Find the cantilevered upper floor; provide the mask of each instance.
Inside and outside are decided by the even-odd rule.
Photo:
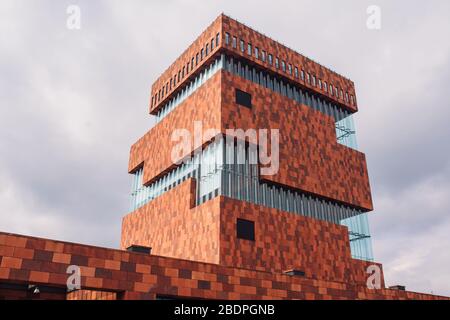
[[[319,64],[278,42],[225,15],[221,14],[181,55],[152,85],[150,103],[150,113],[155,115],[162,108],[182,90],[187,87],[222,53],[246,64],[257,68],[279,81],[283,81],[320,97],[324,100],[333,103],[344,111],[352,113],[357,111],[354,83],[350,80]]]

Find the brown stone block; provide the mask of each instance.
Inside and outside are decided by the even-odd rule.
[[[28,259],[32,259],[34,254],[34,251],[31,249],[29,249],[21,247],[17,247],[14,249],[14,253],[13,256],[19,258]]]
[[[11,268],[4,267],[0,267],[0,279],[9,279],[10,269]]]
[[[102,288],[103,283],[103,279],[99,278],[91,277],[86,277],[85,280],[85,285],[86,287],[95,288]]]
[[[9,268],[20,269],[22,264],[22,259],[18,258],[10,257],[3,257],[1,261],[0,267],[5,268]]]
[[[150,265],[138,264],[140,263],[136,264],[136,272],[146,274],[150,274],[151,270],[151,266]]]
[[[5,235],[3,240],[4,242],[3,244],[7,246],[22,248],[25,248],[27,242],[27,238],[21,236],[13,235]]]
[[[56,263],[60,263],[69,264],[71,260],[71,255],[63,253],[59,253],[58,252],[54,253],[52,261]]]
[[[13,257],[14,253],[14,247],[2,245],[0,245],[0,256],[6,257],[5,256]]]
[[[105,260],[104,263],[106,269],[119,270],[120,270],[120,263],[119,261],[111,260]]]
[[[30,271],[30,276],[29,278],[30,282],[43,283],[48,283],[50,277],[50,273],[46,272],[36,271]]]
[[[94,267],[80,266],[79,265],[81,274],[82,277],[94,277],[95,275],[95,269]]]
[[[136,282],[134,286],[134,290],[138,292],[146,292],[146,293],[150,291],[150,290],[153,286],[153,285],[148,283]]]
[[[47,251],[51,251],[54,252],[59,253],[63,252],[64,248],[64,243],[60,242],[56,242],[51,240],[49,240],[45,242],[45,247],[43,248]]]
[[[105,266],[105,260],[103,259],[93,258],[89,258],[88,261],[88,266],[98,268],[104,268]]]

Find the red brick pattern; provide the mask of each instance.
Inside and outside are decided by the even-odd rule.
[[[166,92],[165,87],[169,88],[165,94],[157,102],[150,105],[150,113],[154,114],[172,95],[175,91],[193,76],[197,70],[201,69],[210,62],[217,52],[226,51],[236,56],[241,56],[275,73],[281,74],[296,83],[336,102],[345,108],[353,112],[357,111],[354,85],[352,81],[324,67],[308,58],[231,18],[222,14],[191,44],[188,48],[156,81],[152,86],[151,97],[157,96],[160,90]],[[218,32],[220,36],[220,43],[197,65],[187,74],[183,78],[181,82],[177,80],[177,85],[170,87],[170,80],[192,60],[201,49],[215,37]],[[253,48],[258,47],[261,55],[262,50],[273,55],[273,64],[271,65],[255,57],[247,54],[247,43],[251,43]],[[281,60],[292,65],[292,71],[296,66],[299,74],[296,78],[293,70],[291,74],[281,71]],[[319,78],[323,82],[338,88],[339,95],[331,94],[329,90],[319,88]],[[241,38],[245,43],[245,53],[240,52],[239,42]],[[316,78],[316,85],[307,81],[307,73]],[[237,47],[233,48],[231,43],[233,35],[237,37]],[[225,32],[230,35],[229,45],[225,45]],[[279,57],[280,69],[275,68],[275,57]],[[341,98],[340,90],[348,94],[348,101],[344,94]],[[304,70],[305,78],[301,80],[300,71]],[[354,98],[352,102],[350,95]]]
[[[284,270],[295,268],[305,271],[307,279],[318,281],[333,281],[341,283],[365,285],[367,262],[351,258],[348,235],[345,227],[222,197],[217,197],[199,206],[194,206],[195,192],[194,180],[189,180],[123,218],[121,247],[125,248],[133,244],[152,247],[153,254],[180,259],[185,259],[242,269],[252,269],[279,275]],[[150,183],[174,167],[171,155],[174,145],[179,141],[171,141],[171,135],[175,129],[186,129],[195,137],[194,121],[201,121],[204,130],[215,128],[224,134],[226,129],[280,129],[280,168],[277,174],[261,179],[369,210],[373,209],[364,154],[337,143],[334,122],[332,118],[223,70],[218,72],[131,147],[129,169],[130,173],[142,165],[144,170],[144,185]],[[221,45],[224,45],[224,32],[235,35],[272,54],[304,70],[353,93],[353,83],[328,71],[307,59],[225,16],[220,16],[187,53],[181,56],[170,68],[176,70],[185,59],[199,49],[207,38],[212,38],[221,24]],[[250,219],[256,223],[256,242],[235,239],[235,225],[237,217]],[[245,108],[235,104],[235,87],[252,94],[252,109]],[[166,82],[165,77],[170,76],[171,70],[160,78],[154,88]],[[243,288],[245,294],[256,294],[256,288]],[[204,136],[200,142],[201,146],[209,142],[210,137]],[[200,145],[196,145],[178,157],[184,157]],[[256,63],[265,64],[254,57],[246,57]],[[240,52],[238,46],[233,55],[247,55]],[[279,73],[272,66],[263,66]],[[233,48],[222,48],[232,53]],[[302,81],[292,76],[291,81]],[[191,290],[186,292],[188,296],[194,294]],[[349,107],[353,111],[357,111],[354,105]],[[159,106],[153,105],[152,113]],[[265,291],[264,295],[276,296]],[[313,292],[308,292],[307,298],[312,296]],[[254,283],[248,279],[244,283]]]
[[[367,277],[365,271],[368,265],[376,263],[352,259],[349,244],[348,232],[347,227],[282,211],[228,198],[221,198],[220,235],[220,250],[221,264],[225,265],[271,272],[280,273],[286,270],[297,269],[305,272],[306,277],[322,280],[365,284]],[[255,242],[236,238],[236,222],[237,218],[255,221]]]
[[[234,55],[242,56],[263,67],[274,72],[281,74],[296,83],[311,90],[315,91],[329,99],[334,100],[347,109],[354,112],[357,112],[356,99],[353,103],[345,101],[345,94],[342,99],[341,96],[331,95],[329,90],[326,91],[319,88],[318,79],[334,87],[338,87],[340,92],[342,90],[355,98],[355,91],[353,82],[326,68],[306,57],[287,47],[227,16],[223,16],[223,33],[228,32],[231,39],[233,36],[237,37],[237,47],[233,48],[231,43],[227,46],[224,44],[227,50],[231,50]],[[265,62],[255,57],[253,52],[251,56],[247,54],[247,45],[249,42],[252,46],[252,50],[258,46],[260,56],[262,50],[273,55],[273,63],[271,66],[267,61],[267,56]],[[308,72],[311,76],[316,76],[316,84],[314,87],[311,80],[308,84],[307,77]],[[239,46],[240,39],[244,40],[245,44],[245,52],[242,53]],[[286,61],[286,72],[281,71],[281,61]],[[289,74],[287,70],[287,64],[292,64],[292,74]],[[296,79],[294,72],[294,67],[298,68],[299,75]],[[279,70],[275,65],[275,58],[279,57]],[[300,74],[302,69],[305,75],[304,80],[301,79]]]
[[[144,172],[143,184],[148,184],[175,166],[171,158],[173,147],[180,142],[170,140],[175,129],[187,129],[194,138],[194,121],[201,121],[204,131],[216,127],[224,134],[227,128],[280,129],[280,171],[272,176],[264,176],[263,179],[369,210],[373,208],[365,158],[364,154],[337,143],[334,122],[330,117],[251,82],[225,71],[219,71],[131,147],[129,166],[130,173],[143,164]],[[252,94],[252,110],[235,105],[234,91],[236,87]],[[207,136],[203,136],[200,143],[205,144],[211,139]]]
[[[272,273],[259,271],[156,256],[44,239],[0,233],[0,283],[7,281],[11,283],[30,283],[50,286],[65,287],[68,275],[65,271],[69,264],[75,264],[81,267],[81,290],[104,291],[116,292],[119,299],[154,299],[157,295],[219,299],[449,299],[439,296],[387,289],[372,290],[356,283],[347,283],[312,279],[307,277],[294,277],[278,273]],[[30,249],[33,253],[33,258],[18,258],[21,265],[4,262],[5,258],[17,258],[15,252],[21,249]],[[67,255],[70,263],[62,263],[54,261],[57,254]],[[45,275],[33,281],[31,274],[38,272]],[[6,293],[0,291],[0,295]]]
[[[153,254],[184,259],[214,263],[219,263],[219,239],[220,205],[219,197],[200,206],[194,207],[195,201],[195,179],[189,179],[183,183],[123,218],[121,247],[125,249],[132,245],[141,245],[151,247]]]
[[[194,134],[194,121],[201,121],[204,130],[211,128],[220,128],[220,121],[221,77],[219,72],[214,75],[161,121],[157,124],[141,138],[131,147],[129,165],[128,169],[130,173],[143,164],[144,174],[143,180],[145,185],[153,180],[174,166],[171,156],[172,148],[180,142],[171,140],[174,129],[185,129]],[[202,141],[202,144],[210,140],[206,135]],[[186,154],[182,154],[179,158],[181,159]]]
[[[151,90],[151,98],[157,96],[159,91],[168,86],[168,92],[158,100],[154,99],[153,106],[150,100],[150,113],[154,114],[176,90],[195,74],[197,71],[202,69],[211,59],[220,48],[220,44],[222,43],[221,16],[219,16],[175,61],[154,83]],[[214,41],[214,49],[206,56],[197,64],[195,64],[196,55],[200,53],[201,49],[204,48],[207,43],[210,45],[212,39],[215,39],[218,32],[219,34],[219,46],[216,46]],[[181,82],[178,78],[178,72],[183,70],[183,66],[187,70],[186,66],[189,62],[189,72],[185,72],[184,77],[182,77]],[[176,74],[177,80],[176,85],[170,86],[170,79],[175,77]],[[194,58],[194,68],[191,70],[191,59]]]
[[[281,272],[293,268],[305,271],[307,277],[317,279],[365,283],[367,262],[351,259],[347,227],[334,224],[319,220],[220,196],[194,207],[195,191],[195,179],[190,179],[123,218],[121,248],[125,249],[133,244],[151,247],[153,254],[170,257],[219,264],[226,266],[259,270],[269,272]],[[256,226],[256,242],[236,238],[236,218],[241,218],[254,221]]]
[[[366,162],[364,154],[338,143],[336,139],[335,125],[332,118],[307,106],[298,103],[242,78],[223,70],[222,75],[222,103],[221,108],[222,124],[224,128],[261,129],[279,129],[280,143],[280,166],[278,174],[262,177],[266,180],[346,203],[369,210],[373,209]],[[252,108],[243,108],[235,103],[235,87],[252,94]]]

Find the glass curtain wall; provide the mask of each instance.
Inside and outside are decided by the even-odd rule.
[[[355,258],[364,260],[373,261],[373,255],[372,246],[369,227],[368,217],[367,212],[353,217],[341,220],[341,224],[347,226],[349,231],[349,236],[350,244],[352,255]]]
[[[147,186],[142,186],[142,169],[137,170],[134,175],[132,190],[132,200],[131,211],[135,210],[189,178],[194,177],[197,182],[196,203],[198,205],[220,195],[269,207],[347,226],[349,230],[350,243],[353,257],[360,259],[369,260],[373,259],[367,216],[360,210],[308,194],[260,181],[258,166],[258,151],[256,147],[236,140],[219,137],[200,152],[191,157],[187,158],[185,162],[164,176]]]
[[[336,124],[336,134],[338,142],[350,148],[357,149],[355,130],[351,113],[342,109],[335,104],[325,100],[318,95],[306,91],[284,80],[280,77],[273,76],[264,70],[250,65],[241,59],[239,59],[222,54],[184,86],[180,89],[176,95],[172,98],[160,109],[156,115],[156,122],[159,122],[188,97],[219,70],[224,69],[230,72],[271,90],[297,102],[308,106],[314,109],[333,117]]]
[[[158,123],[182,102],[188,97],[204,83],[213,76],[216,72],[222,68],[223,62],[222,57],[219,57],[203,70],[196,75],[195,78],[188,82],[184,87],[180,89],[176,95],[172,98],[160,109],[156,115],[156,123]]]

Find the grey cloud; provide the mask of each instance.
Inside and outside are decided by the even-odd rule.
[[[127,212],[130,181],[127,172],[129,146],[154,124],[147,110],[150,85],[217,15],[223,11],[355,81],[360,111],[355,117],[360,148],[367,155],[375,208],[371,218],[376,260],[384,263],[387,282],[400,281],[412,290],[450,294],[449,258],[447,253],[450,203],[445,199],[450,191],[449,151],[445,144],[449,137],[447,88],[449,80],[450,46],[447,40],[450,23],[446,16],[450,3],[436,0],[431,6],[419,1],[378,1],[382,11],[382,30],[370,31],[365,27],[367,6],[373,1],[277,1],[276,6],[270,1],[132,1],[76,1],[82,9],[82,30],[70,31],[65,28],[66,7],[74,1],[5,1],[0,3],[0,209],[0,229],[15,232],[114,247],[119,245],[121,217]]]

